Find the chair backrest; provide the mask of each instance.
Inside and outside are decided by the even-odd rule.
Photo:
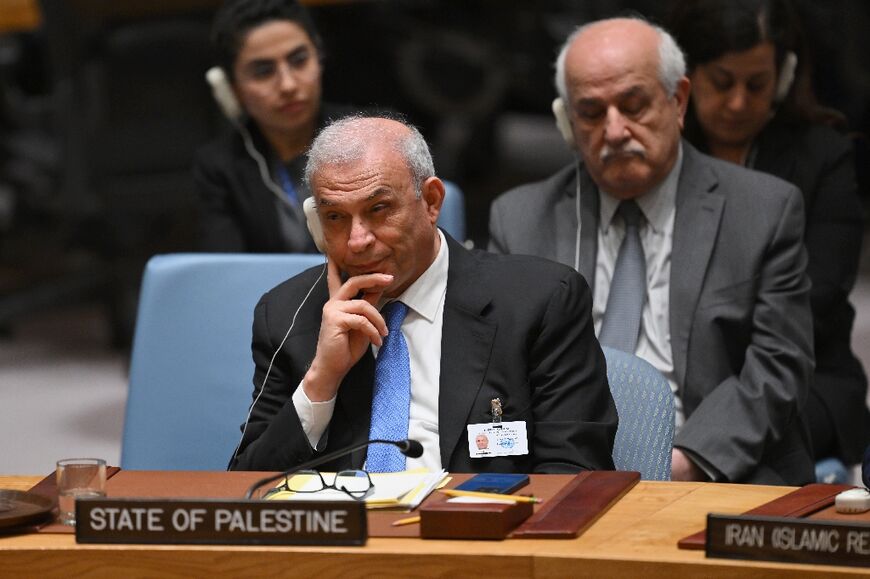
[[[244,420],[251,397],[254,366],[251,355],[251,332],[254,307],[261,295],[279,283],[307,268],[325,263],[322,255],[180,254],[153,257],[146,267],[141,293],[131,361],[129,389],[123,435],[121,464],[124,469],[175,470],[224,470],[240,436],[239,426]]]
[[[464,242],[466,238],[465,209],[464,196],[460,188],[455,184],[449,181],[444,181],[445,189],[445,195],[438,221],[438,225],[444,229],[450,236],[460,242]]]
[[[636,356],[604,346],[603,350],[607,361],[607,373],[611,391],[617,408],[619,424],[613,451],[614,464],[618,470],[639,471],[643,480],[671,480],[671,455],[673,446],[675,411],[672,391],[669,384],[662,374],[646,361]]]
[[[828,457],[815,462],[815,470],[816,482],[824,484],[849,484],[851,479],[850,471],[840,459],[835,457]]]

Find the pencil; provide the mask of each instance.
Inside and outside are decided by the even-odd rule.
[[[400,526],[412,524],[421,522],[420,516],[414,516],[406,518],[400,519],[392,522],[392,526]]]
[[[542,503],[541,499],[532,496],[499,494],[473,491],[466,491],[451,489],[440,489],[440,492],[453,497],[472,497],[494,499],[505,500],[509,500],[517,502]]]

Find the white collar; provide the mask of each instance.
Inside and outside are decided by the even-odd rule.
[[[421,316],[431,322],[435,320],[438,308],[446,293],[449,259],[446,239],[441,230],[437,229],[440,240],[440,246],[438,253],[430,266],[396,299],[402,302]]]

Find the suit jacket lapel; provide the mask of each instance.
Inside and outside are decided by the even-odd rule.
[[[670,329],[672,354],[677,384],[684,384],[685,378],[688,346],[693,316],[704,282],[708,266],[716,242],[725,198],[714,190],[718,185],[717,177],[693,148],[683,141],[684,160],[676,195],[676,208],[671,259],[670,290]]]
[[[541,230],[538,234],[548,241],[543,245],[544,251],[541,257],[546,257],[574,268],[576,253],[575,243],[577,227],[576,187],[576,165],[572,164],[562,170],[551,179],[552,185],[555,189],[549,198],[553,200],[547,210],[552,219],[553,228]]]
[[[580,172],[580,206],[581,230],[579,271],[586,280],[590,288],[594,289],[597,253],[597,234],[600,214],[598,189],[585,169]]]
[[[444,468],[449,468],[450,460],[458,443],[462,441],[468,417],[489,366],[496,324],[480,314],[491,299],[483,290],[486,273],[480,270],[481,265],[470,253],[449,237],[445,235],[448,240],[449,258],[448,282],[443,316],[439,403],[439,432],[441,461]]]
[[[363,442],[368,440],[370,427],[374,372],[374,357],[370,349],[359,362],[353,366],[346,376],[339,389],[340,395],[337,400],[346,418],[348,433],[330,433],[330,436],[337,435],[339,446],[344,446]],[[351,460],[354,468],[361,468],[364,462],[367,450],[363,448],[352,453]]]

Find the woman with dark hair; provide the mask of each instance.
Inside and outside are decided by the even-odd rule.
[[[713,156],[778,176],[798,186],[804,194],[806,219],[805,242],[808,252],[808,274],[812,282],[811,301],[814,322],[816,369],[805,410],[816,458],[837,457],[847,464],[859,463],[870,436],[870,415],[866,407],[867,382],[862,366],[850,349],[854,310],[847,299],[855,281],[863,231],[862,208],[857,188],[852,143],[831,126],[842,122],[842,115],[819,106],[812,93],[810,73],[797,17],[787,0],[679,0],[671,11],[669,27],[686,56],[692,89],[684,136],[695,146]]]
[[[322,42],[308,12],[294,0],[227,0],[216,13],[213,24],[212,42],[218,66],[209,71],[208,79],[224,112],[236,129],[199,150],[193,168],[199,196],[200,248],[206,251],[229,252],[315,252],[316,248],[306,228],[302,202],[310,194],[302,178],[306,150],[328,118],[343,116],[344,111],[321,104]]]

